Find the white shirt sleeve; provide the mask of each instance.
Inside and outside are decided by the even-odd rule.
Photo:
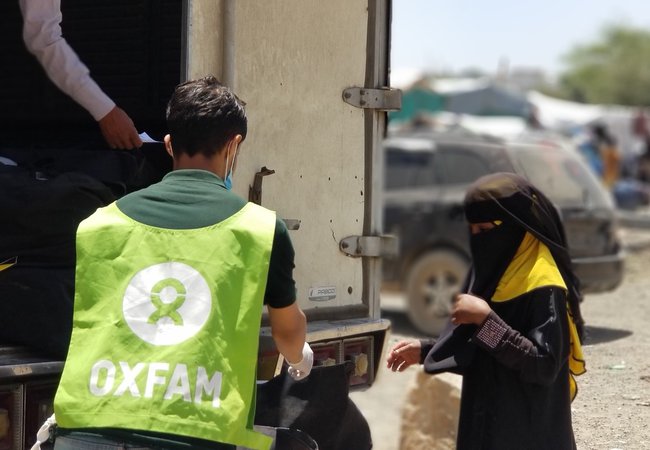
[[[44,69],[48,76],[57,87],[72,98],[83,107],[98,121],[111,111],[115,107],[115,103],[107,96],[90,76],[89,71],[63,37],[60,24],[62,19],[60,7],[60,0],[19,0],[21,12],[23,17],[23,39],[27,48],[36,58]]]

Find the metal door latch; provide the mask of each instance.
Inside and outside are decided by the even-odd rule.
[[[380,236],[349,236],[341,240],[339,244],[340,250],[347,255],[353,257],[387,257],[396,256],[398,252],[398,240],[396,236],[388,235]]]
[[[262,198],[262,187],[263,177],[270,175],[275,173],[275,171],[264,166],[263,166],[260,171],[255,174],[254,179],[253,186],[249,185],[249,201],[257,204],[261,206]],[[282,219],[289,230],[297,230],[300,228],[301,220],[299,219]]]
[[[252,186],[249,185],[249,201],[257,204],[261,206],[262,196],[262,185],[263,177],[269,175],[274,174],[275,171],[264,166],[263,166],[260,171],[256,173],[254,177],[254,181]]]

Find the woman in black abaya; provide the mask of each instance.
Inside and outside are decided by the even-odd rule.
[[[449,326],[437,342],[401,341],[394,346],[387,359],[388,368],[400,371],[415,363],[423,363],[426,373],[450,371],[462,374],[463,378],[457,445],[458,450],[552,450],[574,450],[575,446],[571,421],[570,403],[578,390],[573,377],[585,371],[579,336],[583,325],[579,310],[580,294],[578,282],[572,271],[563,228],[556,209],[543,194],[523,178],[511,173],[499,173],[480,178],[467,191],[464,207],[470,230],[470,245],[473,263],[462,293],[455,298]]]

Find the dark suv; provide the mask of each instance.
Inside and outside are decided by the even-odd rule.
[[[515,172],[527,178],[553,201],[561,212],[575,270],[581,281],[583,293],[613,290],[621,283],[623,275],[623,254],[617,230],[618,226],[611,197],[591,172],[575,150],[560,145],[508,142],[495,138],[459,133],[420,132],[388,137],[384,143],[385,170],[384,211],[384,231],[399,238],[399,254],[397,258],[384,261],[384,290],[399,289],[403,291],[412,323],[418,330],[431,335],[437,335],[447,320],[453,295],[459,291],[469,266],[468,228],[464,217],[462,204],[467,186],[481,176],[498,171]]]

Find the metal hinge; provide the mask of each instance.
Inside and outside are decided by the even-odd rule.
[[[351,87],[344,90],[342,95],[344,102],[356,107],[366,109],[375,109],[385,111],[395,111],[401,109],[402,99],[402,90],[391,88],[371,88]]]
[[[386,235],[380,236],[349,236],[341,240],[339,244],[340,250],[348,256],[357,257],[387,257],[396,256],[398,252],[398,240],[396,236]]]

